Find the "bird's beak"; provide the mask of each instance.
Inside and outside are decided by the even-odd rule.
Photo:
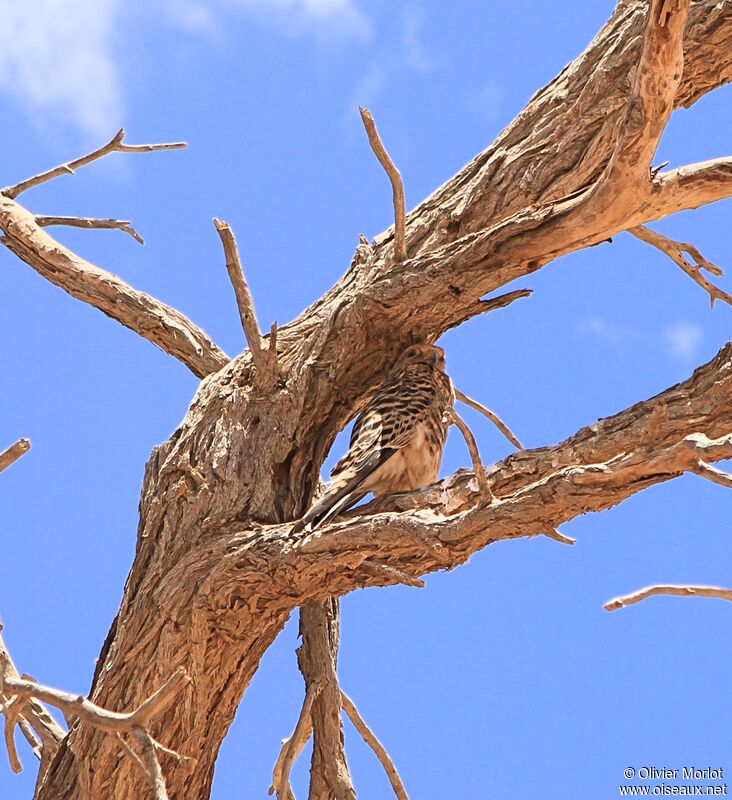
[[[438,359],[438,355],[436,352],[432,352],[428,357],[428,363],[433,364],[433,365],[437,363]]]

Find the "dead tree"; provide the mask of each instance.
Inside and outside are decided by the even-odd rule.
[[[464,563],[472,553],[500,539],[554,533],[560,524],[584,512],[606,509],[653,484],[691,471],[729,487],[731,478],[709,464],[732,455],[732,342],[684,382],[580,431],[562,443],[514,454],[487,474],[494,497],[481,490],[472,472],[459,472],[426,492],[382,499],[314,533],[291,536],[291,521],[303,514],[319,482],[319,468],[337,432],[360,410],[402,348],[413,340],[433,342],[445,331],[514,298],[480,299],[560,257],[627,230],[664,251],[715,299],[731,302],[701,271],[719,272],[691,245],[671,241],[645,228],[646,224],[732,195],[732,158],[726,157],[664,171],[651,162],[672,109],[687,106],[732,78],[732,15],[729,4],[710,0],[623,0],[587,49],[534,98],[493,144],[403,219],[395,187],[396,226],[368,243],[362,240],[344,278],[295,320],[262,336],[226,223],[218,223],[250,348],[231,359],[186,317],[71,252],[43,230],[53,224],[118,227],[136,235],[126,221],[37,217],[18,202],[24,191],[113,151],[150,150],[179,145],[127,146],[121,133],[98,151],[1,191],[0,222],[4,245],[44,277],[153,342],[186,364],[202,380],[183,423],[149,458],[142,490],[136,552],[119,611],[103,646],[89,699],[69,708],[70,732],[43,729],[41,701],[68,701],[15,676],[4,656],[3,713],[36,739],[42,758],[36,798],[51,798],[208,797],[218,748],[263,654],[298,606],[305,637],[299,660],[307,682],[306,706],[274,773],[279,795],[286,798],[288,768],[313,727],[312,797],[353,797],[340,736],[339,707],[358,715],[335,681],[337,598],[359,587],[419,582],[420,575]],[[99,713],[127,718],[129,758],[119,759],[120,741],[99,723]],[[178,702],[167,703],[172,680]]]

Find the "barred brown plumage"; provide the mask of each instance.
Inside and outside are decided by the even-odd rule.
[[[454,392],[451,381],[445,372],[445,355],[441,348],[425,344],[409,346],[399,357],[382,385],[354,424],[348,451],[332,470],[332,479],[325,493],[293,527],[292,532],[300,532],[308,523],[314,528],[360,501],[369,492],[378,495],[415,489],[436,482],[449,424],[445,414],[454,403]]]

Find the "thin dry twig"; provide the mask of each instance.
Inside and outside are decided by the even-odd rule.
[[[628,229],[629,233],[662,251],[701,287],[709,294],[711,308],[717,299],[732,305],[732,297],[707,279],[702,273],[702,269],[714,275],[720,276],[724,274],[721,268],[704,258],[697,248],[689,243],[673,240],[648,228],[642,225]],[[684,252],[693,258],[694,264],[685,258]]]
[[[12,186],[2,189],[0,193],[9,198],[13,199],[29,189],[39,185],[63,174],[73,174],[75,170],[107,155],[112,152],[134,153],[187,148],[187,143],[183,142],[154,144],[128,145],[123,143],[125,133],[124,129],[120,129],[111,140],[101,147],[86,155],[41,173]]]
[[[475,439],[470,429],[464,421],[457,413],[454,409],[449,409],[448,414],[449,421],[457,426],[464,438],[470,454],[479,488],[481,494],[486,494],[492,501],[494,498],[487,477],[480,458]]]
[[[360,113],[368,138],[371,148],[387,174],[392,186],[395,223],[395,258],[398,263],[407,259],[406,236],[406,217],[404,191],[401,175],[388,154],[379,136],[374,120],[369,110],[359,106]]]
[[[497,414],[473,399],[464,394],[453,385],[456,399],[476,410],[488,418],[518,450],[524,450],[524,447],[515,435],[501,419]]]
[[[17,460],[29,450],[31,446],[30,441],[25,438],[21,438],[1,453],[0,454],[0,473]]]
[[[224,251],[226,266],[235,294],[242,326],[256,368],[261,381],[271,384],[276,376],[278,367],[276,350],[277,332],[276,321],[272,326],[270,335],[269,348],[265,349],[263,339],[257,319],[252,295],[243,271],[235,238],[229,224],[214,217],[213,221],[221,240]]]
[[[36,215],[35,219],[38,225],[42,227],[57,226],[64,226],[77,227],[87,229],[117,229],[127,233],[135,239],[139,244],[144,245],[144,240],[134,228],[130,221],[113,219],[89,218],[85,217],[63,216]]]
[[[665,595],[666,596],[701,597],[721,599],[732,601],[732,589],[710,586],[678,585],[653,585],[629,594],[617,597],[605,603],[603,607],[607,611],[614,611],[640,602],[648,597]]]
[[[148,778],[156,800],[168,800],[167,788],[160,764],[156,753],[152,737],[146,728],[134,727],[130,733],[140,746],[145,767],[145,772]]]
[[[400,800],[408,800],[408,796],[394,764],[383,746],[361,717],[353,701],[341,690],[341,705],[354,726],[366,743],[374,752],[385,771],[396,796]]]
[[[317,680],[308,687],[295,728],[291,736],[283,741],[281,750],[273,770],[272,784],[268,792],[270,796],[276,792],[278,800],[288,800],[292,793],[289,783],[289,776],[292,765],[304,747],[312,731],[312,705],[325,686],[325,681]]]

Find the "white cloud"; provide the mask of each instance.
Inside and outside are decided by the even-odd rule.
[[[75,127],[94,137],[105,136],[123,124],[125,102],[120,76],[125,66],[114,46],[115,41],[129,24],[130,5],[118,0],[36,0],[30,3],[20,0],[0,0],[0,94],[11,95],[27,108],[29,114],[40,127],[51,128],[59,122]],[[372,34],[369,21],[352,0],[164,0],[149,0],[139,4],[133,1],[131,6],[139,23],[139,14],[192,33],[212,33],[238,5],[288,35],[308,35],[328,41],[350,37],[367,38]]]
[[[0,91],[13,95],[26,105],[38,124],[48,122],[49,114],[53,121],[72,122],[89,133],[106,135],[120,125],[123,108],[116,66],[112,54],[111,40],[114,30],[114,21],[121,0],[76,0],[72,5],[66,0],[36,0],[31,6],[18,0],[0,0]]]
[[[313,34],[320,38],[345,37],[369,38],[372,32],[369,20],[359,9],[352,0],[236,0],[239,5],[250,10],[276,26],[280,31],[290,34]]]
[[[403,23],[404,27],[402,41],[404,49],[404,57],[406,65],[419,72],[425,73],[432,70],[433,65],[422,44],[420,37],[420,18],[414,9],[405,9],[403,13]]]
[[[700,326],[692,323],[684,322],[678,322],[664,327],[663,337],[668,349],[669,354],[673,357],[685,361],[693,360],[698,351],[703,339],[703,332]]]
[[[703,330],[699,325],[683,321],[678,321],[667,325],[660,330],[645,330],[627,325],[608,322],[600,317],[594,316],[581,319],[576,326],[577,333],[583,336],[592,336],[617,349],[627,350],[631,349],[660,352],[673,359],[688,362],[695,359],[703,339]]]

